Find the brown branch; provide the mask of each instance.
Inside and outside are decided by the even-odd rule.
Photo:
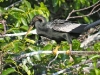
[[[96,55],[94,56],[89,59],[85,61],[83,61],[78,64],[76,64],[68,68],[64,69],[52,74],[53,75],[58,75],[66,72],[69,73],[70,72],[71,74],[72,70],[72,69],[76,69],[82,65],[94,62],[92,60],[96,58],[100,58],[100,56],[98,55]],[[70,70],[71,68],[71,72]]]
[[[71,19],[71,18],[81,18],[86,16],[89,16],[94,14],[99,11],[100,9],[97,10],[95,12],[92,13],[92,12],[95,8],[98,7],[100,4],[98,4],[100,2],[100,0],[94,4],[86,8],[83,8],[78,10],[75,10],[74,9],[69,13],[68,17],[66,18],[66,20]],[[94,8],[91,10],[91,12],[88,14],[87,15],[82,15],[82,16],[74,16],[74,17],[70,17],[72,14],[76,12],[79,12],[84,10],[86,10],[90,8],[94,7]],[[98,5],[97,5],[98,4]],[[95,7],[94,6],[95,6]]]
[[[88,7],[82,8],[83,9],[76,10],[73,12],[77,12],[81,11],[86,10],[93,7],[100,2],[100,0],[99,1],[92,5]]]
[[[66,20],[74,18],[80,18],[90,16],[98,12],[99,10],[100,12],[100,7],[99,9],[92,13],[86,14],[88,15],[76,16],[67,18]]]
[[[12,7],[16,5],[16,4],[20,4],[18,3],[22,2],[22,0],[20,0],[12,4],[7,7],[3,8],[6,10],[7,10]]]
[[[100,6],[100,4],[97,5],[92,9],[90,13],[94,12],[92,11],[95,10],[96,7]]]
[[[52,54],[52,51],[48,50],[46,51],[40,50],[42,51],[36,51],[28,53],[22,54],[16,57],[14,57],[14,60],[18,61],[19,60],[23,58],[29,57],[40,54]],[[93,55],[100,55],[100,51],[78,51],[72,50],[74,51],[71,51],[71,55],[76,55],[74,56],[80,55],[84,56]],[[70,53],[67,49],[67,51],[61,51],[63,50],[59,51],[58,50],[58,54],[65,54],[69,55]],[[9,54],[9,53],[8,52],[8,54]]]
[[[2,23],[4,28],[4,32],[1,34],[5,34],[6,32],[6,21],[5,20],[1,20],[0,23]]]
[[[0,75],[2,73],[3,67],[3,54],[1,50],[0,52]]]

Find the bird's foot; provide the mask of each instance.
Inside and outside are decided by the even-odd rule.
[[[71,50],[69,50],[65,53],[67,53],[67,56],[68,54],[70,59],[68,60],[71,62],[75,61],[74,60],[71,55]]]
[[[58,51],[58,49],[61,47],[59,46],[55,46],[57,47],[53,50],[53,54],[56,55]]]
[[[69,61],[71,62],[75,61],[74,60],[70,54],[69,59],[70,57]]]

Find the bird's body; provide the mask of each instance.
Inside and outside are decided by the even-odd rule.
[[[47,22],[44,18],[43,24],[41,20],[41,23],[40,21],[36,21],[35,24],[35,28],[36,26],[37,33],[39,36],[43,36],[56,41],[58,44],[62,41],[66,41],[67,40],[69,44],[73,43],[71,42],[72,40],[70,39],[77,38],[84,30],[84,26],[85,28],[86,24],[81,25],[81,24],[72,23],[64,20],[57,20],[57,19],[52,22]]]
[[[47,23],[46,18],[42,17],[44,16],[38,15],[34,17],[30,23],[31,26],[27,33],[25,37],[26,37],[29,32],[33,27],[34,26],[35,26],[37,33],[39,36],[43,36],[48,38],[52,40],[55,40],[57,42],[58,46],[54,49],[56,50],[53,50],[53,53],[56,54],[60,46],[59,45],[61,42],[62,41],[68,41],[68,42],[70,46],[70,53],[72,50],[72,39],[74,38],[78,38],[79,35],[85,31],[93,26],[97,25],[98,23],[87,26],[87,24],[82,24],[72,23],[65,20],[61,20],[57,19],[52,22],[48,22]],[[70,60],[72,58],[70,55]],[[70,54],[69,51],[68,53]]]

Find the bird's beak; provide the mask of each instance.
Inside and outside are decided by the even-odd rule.
[[[27,36],[34,26],[35,25],[31,25],[28,30],[25,36],[26,39]]]

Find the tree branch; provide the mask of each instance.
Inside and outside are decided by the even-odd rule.
[[[20,4],[18,3],[22,2],[22,0],[20,0],[12,4],[7,7],[3,8],[6,10],[7,10],[12,7],[16,5],[16,4]]]
[[[72,69],[77,69],[78,67],[82,67],[80,66],[88,63],[92,63],[92,60],[95,58],[99,57],[100,59],[100,55],[95,55],[97,56],[94,56],[89,59],[78,64],[72,66],[68,68],[64,69],[52,74],[53,75],[58,75],[65,72],[69,72],[69,69],[74,68]]]
[[[0,37],[5,37],[9,36],[10,37],[17,36],[26,35],[27,32],[24,32],[20,33],[8,34],[0,35]],[[31,31],[30,30],[29,34],[37,34],[36,31],[36,29],[35,29]]]
[[[100,38],[100,31],[95,34],[90,36],[86,39],[84,39],[86,40],[82,42],[80,47],[82,47],[83,49],[83,47],[86,48],[88,47],[89,43],[91,43],[93,41],[99,40]]]
[[[40,54],[53,54],[53,52],[48,50],[46,51],[40,50],[42,51],[36,51],[24,54],[23,54],[19,56],[14,58],[14,60],[20,60],[20,59],[32,56]],[[94,54],[92,55],[100,54],[100,51],[74,51],[76,50],[72,51],[71,52],[71,55],[82,55],[86,56],[90,55]],[[69,55],[70,53],[69,51],[58,51],[58,54],[64,54]]]
[[[1,34],[5,34],[6,32],[6,21],[4,20],[0,20],[0,23],[2,23],[4,28],[4,32]]]
[[[96,9],[96,7],[99,7],[100,6],[100,4],[98,4],[100,2],[100,0],[94,4],[86,8],[80,9],[79,10],[75,10],[74,9],[69,13],[68,17],[66,18],[67,21],[68,19],[72,19],[72,18],[81,18],[86,16],[89,16],[94,14],[97,13],[100,10],[100,8],[99,9],[93,12],[94,9]],[[75,12],[79,12],[84,10],[84,11],[93,7],[93,9],[90,12],[89,14],[83,15],[82,16],[73,16],[73,17],[70,17],[73,13],[75,13]],[[98,4],[98,5],[97,4]]]

